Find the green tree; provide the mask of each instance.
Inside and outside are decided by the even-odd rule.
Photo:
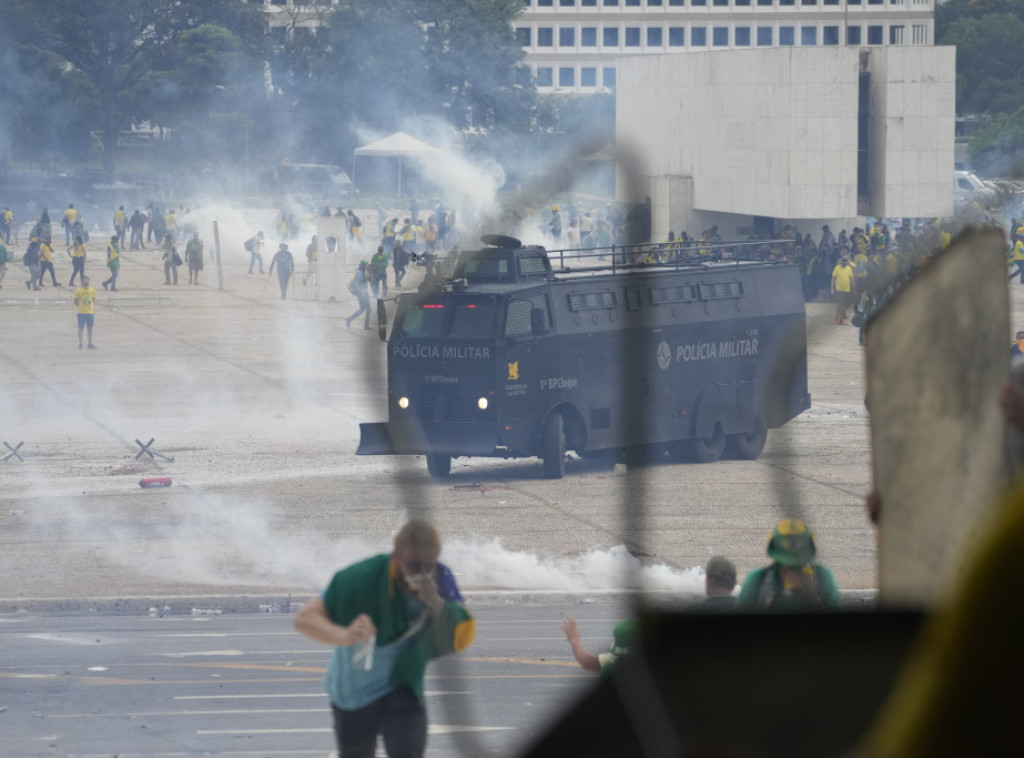
[[[940,43],[957,47],[957,110],[961,115],[1003,113],[1015,110],[1024,99],[1024,0],[953,0],[936,7],[936,38]]]
[[[978,134],[971,142],[968,148],[968,153],[973,165],[984,175],[1007,176],[1024,176],[1024,105],[1015,111],[996,115]]]
[[[191,44],[187,33],[208,23],[227,26],[236,31],[252,50],[258,50],[264,37],[265,23],[261,8],[238,0],[224,0],[214,3],[197,0],[49,0],[43,5],[33,0],[0,0],[0,18],[4,19],[10,36],[23,51],[56,58],[67,68],[81,75],[83,86],[93,89],[98,106],[98,126],[102,136],[104,172],[111,175],[115,172],[118,133],[135,119],[158,112],[147,85],[155,71],[168,71],[167,62],[175,59],[180,44]],[[217,36],[208,30],[204,33],[206,43],[214,42]]]
[[[386,4],[373,0],[342,0],[330,17],[329,53],[312,73],[325,87],[323,95],[339,106],[351,131],[343,149],[352,150],[360,127],[387,132],[422,119],[440,119],[458,131],[524,128],[530,123],[533,100],[533,88],[515,83],[514,70],[523,53],[514,36],[511,23],[522,7],[520,0],[392,0]]]

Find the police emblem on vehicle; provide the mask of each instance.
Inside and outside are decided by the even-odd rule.
[[[669,368],[672,359],[670,346],[663,338],[657,349],[657,359],[659,367],[664,370]]]

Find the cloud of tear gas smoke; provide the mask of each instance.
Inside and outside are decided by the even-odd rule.
[[[332,539],[317,531],[296,536],[283,534],[286,515],[267,502],[200,494],[175,500],[175,508],[162,514],[158,521],[119,521],[114,514],[76,505],[67,499],[39,497],[30,515],[36,524],[60,532],[111,565],[120,566],[133,575],[180,584],[277,588],[291,587],[315,589],[323,586],[335,570],[372,555],[391,551],[392,535],[385,538],[354,534]],[[441,559],[453,569],[462,589],[552,590],[572,592],[621,589],[626,570],[637,563],[624,546],[591,551],[578,556],[544,556],[505,548],[498,540],[446,539]],[[662,565],[639,567],[645,589],[687,596],[703,595],[703,574],[700,568],[681,570]],[[395,532],[405,517],[395,516]]]

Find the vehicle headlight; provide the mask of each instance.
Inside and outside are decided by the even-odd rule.
[[[487,409],[488,405],[488,399],[485,397],[480,397],[477,402],[478,407],[481,411]]]
[[[404,410],[408,408],[410,404],[408,397],[403,396],[398,399],[397,403],[399,407]]]

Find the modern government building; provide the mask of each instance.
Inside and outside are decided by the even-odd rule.
[[[934,0],[524,0],[524,10],[515,23],[516,36],[526,52],[525,62],[541,92],[593,92],[617,88],[617,60],[622,56],[699,51],[786,47],[842,47],[927,46],[933,43]]]
[[[934,45],[934,0],[523,0],[523,9],[513,24],[524,53],[523,75],[531,77],[541,93],[573,95],[614,92],[616,107],[616,200],[650,205],[654,239],[671,229],[698,232],[716,223],[725,235],[776,231],[789,223],[808,233],[825,222],[849,228],[865,217],[944,217],[952,213],[955,116],[955,48]],[[273,34],[317,25],[320,11],[337,1],[259,0],[265,4]]]

